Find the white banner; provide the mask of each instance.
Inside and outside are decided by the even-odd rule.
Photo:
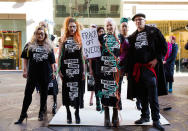
[[[99,57],[101,56],[100,45],[98,38],[97,30],[94,28],[88,28],[81,31],[82,46],[83,44],[82,48],[83,54],[86,58],[92,58]]]

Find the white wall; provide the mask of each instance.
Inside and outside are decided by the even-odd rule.
[[[39,22],[46,19],[46,20],[53,21],[53,0],[37,0],[39,1],[27,2],[0,2],[0,14],[26,14],[26,41],[28,41],[30,40],[32,36],[36,26],[37,26]],[[50,25],[50,29],[51,31],[53,30],[52,25]]]

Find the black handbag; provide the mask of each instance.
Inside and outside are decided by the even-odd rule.
[[[93,76],[91,74],[90,76],[88,72],[87,79],[88,87],[88,91],[95,91],[95,86],[94,88],[95,84],[95,81]]]
[[[57,95],[59,91],[58,88],[58,84],[56,78],[52,79],[51,79],[50,83],[49,81],[48,90],[48,95]]]

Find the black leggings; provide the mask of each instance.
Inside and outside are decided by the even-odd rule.
[[[27,80],[25,91],[25,94],[23,102],[21,114],[26,114],[29,107],[32,101],[32,95],[36,86],[36,84],[34,82]],[[45,107],[47,99],[48,91],[48,83],[38,82],[37,82],[39,87],[40,93],[40,111],[38,112],[43,113],[45,111]]]

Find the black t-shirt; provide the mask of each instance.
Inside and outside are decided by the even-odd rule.
[[[147,38],[146,31],[144,30],[140,32],[139,32],[136,37],[136,41],[134,45],[135,49],[135,58],[136,62],[145,64],[152,60],[153,56],[152,58],[153,54],[152,56],[152,49],[149,44]]]
[[[28,60],[28,79],[36,81],[39,81],[48,82],[50,78],[51,72],[52,74],[52,69],[51,64],[54,64],[55,62],[55,58],[53,50],[49,51],[43,46],[41,45],[35,45],[29,46],[29,44],[26,44],[23,51],[20,57]]]

